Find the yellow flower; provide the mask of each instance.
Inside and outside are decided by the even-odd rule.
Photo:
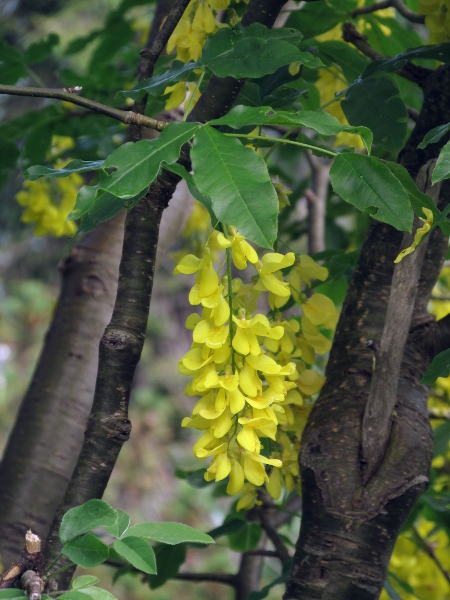
[[[424,207],[421,208],[427,219],[419,218],[425,223],[422,227],[417,229],[412,245],[405,249],[401,251],[394,261],[394,263],[398,263],[407,255],[414,252],[417,247],[422,239],[430,230],[433,223],[433,214],[431,210]]]
[[[247,267],[247,260],[253,264],[258,263],[258,256],[256,252],[245,239],[242,235],[238,233],[236,229],[229,225],[229,230],[231,234],[231,239],[227,239],[222,233],[218,233],[217,240],[218,244],[223,248],[232,248],[232,256],[234,264],[238,269],[243,270]]]

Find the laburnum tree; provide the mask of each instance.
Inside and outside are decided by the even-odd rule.
[[[448,393],[450,329],[446,300],[450,159],[450,2],[446,0],[319,0],[297,3],[277,0],[156,0],[121,0],[105,17],[104,26],[64,44],[52,33],[27,45],[7,31],[0,46],[0,92],[6,100],[23,95],[37,105],[0,125],[2,184],[20,167],[25,181],[14,198],[37,236],[71,237],[70,249],[61,264],[61,292],[42,351],[0,463],[0,551],[4,572],[0,582],[0,599],[25,597],[110,600],[115,597],[91,574],[72,579],[76,565],[88,568],[108,561],[118,573],[138,573],[153,590],[174,578],[227,585],[238,600],[272,597],[285,584],[284,600],[410,598],[443,600],[450,597],[448,442],[450,438],[448,415],[436,399]],[[177,358],[192,410],[179,425],[195,434],[193,453],[200,462],[197,471],[177,473],[196,486],[216,486],[218,495],[232,497],[224,524],[206,533],[180,523],[150,522],[130,525],[129,515],[101,500],[122,446],[130,437],[129,403],[133,380],[145,340],[161,218],[182,179],[196,203],[177,244],[174,274],[191,282],[185,301],[192,348]],[[242,553],[236,572],[189,573],[183,566],[188,545],[206,546],[218,538]],[[264,559],[276,560],[277,574],[263,585],[261,574]],[[301,516],[300,534],[293,540],[284,528],[294,516]],[[84,51],[84,64],[72,58]]]

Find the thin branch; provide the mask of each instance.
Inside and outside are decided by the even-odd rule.
[[[354,10],[352,14],[352,18],[355,18],[361,15],[373,13],[377,11],[392,7],[396,9],[404,18],[412,22],[421,24],[425,23],[425,15],[421,15],[412,11],[400,0],[382,0],[382,1],[374,3],[368,6],[363,6]]]
[[[35,97],[41,97],[65,101],[80,106],[87,108],[92,111],[109,116],[125,124],[134,124],[156,130],[161,131],[166,127],[167,123],[130,111],[123,111],[95,101],[67,92],[62,89],[28,87],[0,85],[0,94]]]
[[[372,60],[384,59],[389,58],[377,52],[368,44],[366,36],[361,34],[352,23],[344,23],[343,28],[343,40],[352,44],[361,52]],[[396,73],[407,79],[417,83],[420,87],[424,87],[427,79],[432,72],[430,69],[418,66],[409,62],[396,71]]]
[[[236,575],[232,574],[222,573],[178,573],[174,579],[189,581],[194,582],[213,582],[231,586],[231,587],[236,588],[237,584]]]
[[[397,265],[394,272],[384,327],[379,350],[376,357],[368,399],[363,417],[361,447],[362,462],[364,466],[363,481],[366,485],[376,472],[384,457],[389,442],[394,408],[396,402],[399,377],[404,350],[411,323],[421,269],[428,243],[429,235],[416,250]],[[417,179],[418,188],[437,200],[441,185],[431,186],[431,174],[435,164],[434,161],[422,168]],[[414,238],[413,234],[405,233],[403,243],[404,247],[409,246]]]
[[[361,15],[369,14],[374,12],[388,8],[392,6],[392,0],[384,0],[379,2],[376,2],[368,6],[363,6],[358,8],[353,11],[351,15],[353,19]]]
[[[420,546],[428,555],[435,563],[438,568],[448,583],[450,584],[450,575],[448,571],[444,568],[441,562],[437,556],[433,547],[428,541],[421,536],[418,530],[414,527],[413,529],[415,537],[419,543]]]
[[[268,537],[274,546],[277,554],[283,565],[287,563],[291,558],[287,549],[276,529],[272,524],[269,515],[268,515],[265,507],[263,505],[258,511],[259,518],[262,526]]]
[[[325,163],[307,151],[306,153],[309,164],[311,168],[311,188],[306,190],[304,194],[306,198],[308,206],[308,252],[312,254],[325,250],[325,212],[329,183],[329,160]]]
[[[421,24],[425,24],[425,15],[419,14],[412,11],[406,6],[402,0],[391,0],[391,4],[403,17],[411,22]]]

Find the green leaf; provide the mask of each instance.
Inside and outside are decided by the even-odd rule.
[[[82,505],[69,510],[64,516],[62,520],[59,532],[59,536],[62,543],[65,544],[83,534],[99,527],[108,527],[114,525],[117,517],[116,511],[109,506],[106,502],[96,499],[92,499]]]
[[[120,538],[123,534],[128,528],[130,524],[130,516],[125,512],[120,509],[116,510],[117,518],[116,523],[110,527],[106,527],[106,530],[112,535],[117,538]]]
[[[318,55],[327,66],[334,64],[340,67],[345,78],[350,83],[358,78],[369,62],[368,59],[346,43],[339,41],[331,41],[317,42],[317,46]]]
[[[450,178],[450,142],[447,142],[440,152],[436,165],[433,172],[432,179],[432,183],[434,184],[442,180]]]
[[[244,147],[236,138],[230,138],[210,127],[205,126],[197,133],[191,153],[191,158],[194,171],[194,180],[201,193],[211,198],[214,213],[223,223],[235,226],[245,237],[265,248],[272,248],[277,234],[278,199],[263,159],[255,151]]]
[[[74,173],[87,172],[101,169],[104,161],[85,161],[76,159],[69,162],[64,168],[56,169],[38,165],[29,167],[24,173],[24,177],[33,181],[44,176],[58,178],[66,177]]]
[[[5,590],[0,590],[0,600],[7,599],[9,600],[17,598],[22,598],[26,597],[25,593],[21,590],[15,589],[3,589]]]
[[[24,55],[24,59],[27,64],[35,64],[42,61],[48,57],[52,52],[54,47],[59,44],[59,36],[54,33],[50,33],[47,37],[40,41],[32,44],[25,50]]]
[[[89,596],[85,595],[83,592],[79,591],[69,591],[59,596],[58,595],[58,600],[60,599],[65,600],[88,600]]]
[[[215,539],[224,535],[234,534],[240,531],[247,526],[247,521],[243,518],[232,518],[227,520],[220,526],[209,531],[208,534]]]
[[[185,180],[188,187],[189,191],[193,197],[199,201],[208,211],[211,218],[211,222],[214,227],[218,220],[214,213],[212,208],[212,204],[210,198],[204,196],[199,190],[194,181],[193,177],[182,165],[178,163],[174,163],[170,165],[163,163],[163,168],[174,173]]]
[[[129,527],[122,538],[125,539],[130,536],[135,536],[171,545],[187,543],[211,544],[215,542],[210,536],[195,529],[187,525],[173,522],[146,522]]]
[[[382,163],[387,166],[392,173],[400,182],[405,189],[409,197],[412,206],[415,212],[419,217],[424,218],[426,217],[422,210],[424,206],[433,212],[433,217],[434,223],[438,223],[445,235],[448,237],[450,236],[450,222],[442,219],[442,214],[430,197],[418,189],[416,184],[406,169],[397,163],[391,161],[383,160]]]
[[[420,384],[425,384],[430,385],[435,383],[438,377],[448,377],[450,374],[450,349],[447,349],[434,357],[428,369],[425,374],[421,379]]]
[[[92,533],[87,533],[82,536],[70,541],[63,546],[61,552],[76,564],[86,568],[94,567],[104,562],[109,556],[109,548]]]
[[[28,72],[22,55],[17,49],[10,45],[5,41],[0,39],[0,80],[2,84],[7,85],[15,84],[19,78],[27,76]]]
[[[179,158],[181,147],[193,136],[200,126],[198,123],[173,122],[166,127],[157,139],[149,140],[142,140],[136,143],[126,143],[113,152],[104,162],[97,189],[109,192],[120,198],[127,199],[133,198],[148,187],[156,177],[163,161],[169,164],[176,162]]]
[[[200,489],[208,486],[211,483],[204,480],[204,475],[207,469],[204,468],[196,470],[189,470],[185,471],[181,469],[176,469],[174,472],[175,477],[184,480],[191,486],[194,488]]]
[[[385,149],[393,153],[397,153],[403,145],[407,131],[407,121],[408,117],[406,107],[399,95],[399,90],[393,81],[386,77],[365,80],[349,89],[344,100],[340,103],[347,119],[351,125],[362,125],[368,127],[373,133],[374,142],[382,144]]]
[[[346,201],[363,211],[368,211],[375,219],[389,224],[402,231],[411,231],[413,222],[413,213],[407,192],[398,179],[392,174],[390,170],[377,159],[363,155],[345,153],[337,156],[330,170],[330,180],[334,191]]]
[[[173,546],[163,545],[158,545],[154,547],[154,550],[158,567],[158,573],[148,578],[149,585],[151,589],[156,589],[164,584],[167,580],[176,576],[181,566],[184,562],[186,558],[186,547],[182,544]]]
[[[423,140],[416,148],[422,149],[426,148],[429,144],[433,144],[438,142],[450,129],[450,123],[447,123],[434,128],[428,132],[425,136]]]
[[[235,129],[239,129],[251,125],[282,125],[294,127],[306,127],[314,130],[322,136],[334,136],[343,131],[360,135],[369,152],[371,147],[372,139],[372,133],[367,127],[354,127],[341,125],[337,119],[328,113],[302,110],[297,112],[279,111],[275,111],[270,107],[252,107],[239,105],[233,108],[223,117],[210,121],[209,124],[220,125],[227,125]]]
[[[163,94],[167,86],[172,85],[180,81],[187,80],[194,69],[200,68],[200,62],[190,61],[186,63],[176,60],[171,65],[170,69],[154,77],[144,80],[129,90],[122,90],[117,93],[130,98],[136,101],[140,100],[145,93],[149,94],[153,96],[158,96]]]
[[[146,540],[141,537],[127,536],[124,540],[116,540],[114,543],[114,548],[118,554],[124,558],[133,566],[139,570],[148,574],[156,574],[156,562],[155,555],[153,550]]]
[[[378,73],[396,71],[409,61],[416,59],[434,59],[446,63],[450,63],[450,43],[447,42],[442,44],[422,46],[408,50],[389,59],[379,59],[370,63],[363,72],[361,76],[362,80]]]
[[[301,10],[293,11],[286,22],[286,27],[295,27],[302,31],[305,38],[310,38],[328,31],[334,27],[343,20],[348,18],[348,14],[336,9],[324,2],[311,2],[303,4]]]
[[[104,193],[100,197],[95,198],[96,187],[94,187],[92,193],[92,203],[88,208],[81,218],[81,223],[77,234],[83,234],[93,230],[98,224],[106,221],[115,216],[120,210],[133,208],[137,203],[146,194],[146,189],[139,193],[133,198],[126,200],[121,199],[108,193]],[[73,220],[78,218],[71,213],[67,219]]]
[[[257,523],[247,523],[245,527],[235,533],[228,535],[229,545],[231,549],[237,552],[246,552],[255,548],[259,543],[262,533],[262,527]]]
[[[91,598],[94,600],[117,600],[115,596],[111,593],[101,588],[95,587],[88,587],[83,590],[83,592],[79,592],[84,596],[83,600],[88,600],[86,599]]]
[[[86,575],[78,577],[72,582],[71,586],[73,590],[77,590],[97,584],[100,580],[96,577],[91,575]]]
[[[304,63],[312,67],[318,67],[324,65],[321,61],[307,52],[302,52],[296,47],[301,38],[301,34],[296,30],[283,28],[277,29],[269,29],[259,23],[254,23],[247,28],[237,25],[234,29],[224,28],[219,30],[215,35],[208,38],[203,49],[201,60],[202,65],[212,70],[214,74],[220,77],[228,77],[241,78],[245,77],[256,78],[272,73],[282,66],[296,61]]]

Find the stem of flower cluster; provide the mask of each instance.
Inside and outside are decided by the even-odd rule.
[[[205,75],[205,70],[202,70],[202,72],[199,77],[196,86],[189,99],[188,105],[186,109],[183,117],[183,121],[187,121],[186,120],[190,112],[198,90],[199,90],[201,84]]]
[[[234,349],[232,345],[233,339],[233,334],[232,317],[233,313],[232,292],[232,286],[231,263],[231,252],[230,248],[226,248],[227,268],[228,290],[228,300],[230,312],[229,323],[230,347],[231,351],[232,365],[232,369],[233,375],[235,372],[235,358]]]

